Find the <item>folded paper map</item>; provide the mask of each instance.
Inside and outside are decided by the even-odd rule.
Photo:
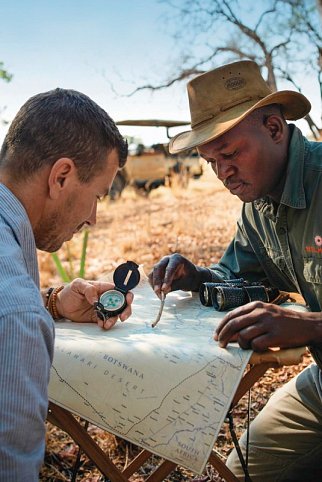
[[[150,327],[159,312],[160,302],[145,278],[134,291],[133,314],[125,323],[118,322],[110,331],[101,330],[96,324],[78,324],[67,321],[56,322],[55,352],[49,388],[50,400],[96,425],[160,456],[199,473],[203,471],[252,351],[243,350],[233,343],[226,349],[220,348],[213,338],[214,329],[225,314],[201,305],[198,295],[180,291],[168,294],[161,319],[155,328]]]

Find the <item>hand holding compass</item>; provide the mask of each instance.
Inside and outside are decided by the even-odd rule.
[[[104,292],[100,297],[98,301],[94,303],[94,307],[99,318],[105,322],[109,318],[117,316],[127,307],[126,294],[138,284],[140,279],[139,267],[134,261],[128,261],[118,266],[114,272],[113,277],[115,288]]]

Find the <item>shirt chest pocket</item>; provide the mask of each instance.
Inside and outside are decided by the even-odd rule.
[[[308,290],[306,292],[306,296],[304,296],[311,310],[316,312],[321,311],[322,305],[322,260],[319,258],[305,258],[304,261],[303,275],[305,280],[307,283]]]
[[[315,284],[321,285],[321,291],[322,289],[322,259],[313,258],[309,258],[304,260],[304,265],[303,274],[306,281],[310,283]]]

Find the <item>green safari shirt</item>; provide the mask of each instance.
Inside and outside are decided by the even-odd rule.
[[[286,180],[279,205],[268,197],[249,203],[244,203],[240,220],[238,221],[236,234],[219,263],[211,266],[214,281],[226,279],[243,278],[249,281],[267,281],[272,285],[282,290],[301,293],[311,311],[322,311],[322,143],[308,141],[297,127],[290,125],[291,133]],[[322,348],[319,357],[322,361]]]

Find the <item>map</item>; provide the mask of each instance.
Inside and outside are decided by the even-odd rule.
[[[144,278],[134,290],[133,314],[126,322],[119,322],[109,331],[102,330],[95,324],[78,324],[67,321],[56,322],[55,352],[49,388],[50,400],[96,425],[160,456],[198,473],[202,473],[243,373],[252,352],[243,350],[233,343],[223,350],[213,339],[214,329],[224,315],[211,308],[201,305],[198,294],[179,291],[168,294],[160,321],[155,328],[150,327],[159,312],[160,301]]]

